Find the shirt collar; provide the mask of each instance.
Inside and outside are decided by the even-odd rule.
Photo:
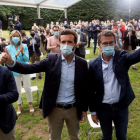
[[[62,62],[64,60],[66,60],[61,52],[61,58]],[[74,54],[72,62],[73,61],[75,61],[75,56]]]
[[[103,58],[103,56],[102,58],[103,53],[101,53],[101,57],[102,61],[106,63]],[[115,50],[111,58],[112,59],[113,59],[115,55]]]

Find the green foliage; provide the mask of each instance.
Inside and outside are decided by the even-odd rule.
[[[122,17],[125,21],[129,19],[129,0],[81,0],[81,1],[74,5],[68,8],[68,17],[69,21],[82,20],[86,21],[90,21],[94,19],[98,19],[102,21],[114,19],[114,20],[118,20]],[[37,16],[37,9],[35,8],[24,7],[4,6],[1,5],[0,8],[0,14],[3,18],[3,29],[7,29],[8,24],[7,17],[7,16],[11,14],[15,15],[19,15],[23,30],[24,29],[30,29],[34,22],[36,22]],[[64,11],[48,9],[41,9],[41,16],[44,20],[44,26],[52,21],[56,22],[57,21],[61,18],[64,18]],[[132,19],[136,19],[137,21],[140,17],[140,10],[139,6],[140,4],[140,0],[132,0],[131,2],[130,0],[131,18]]]

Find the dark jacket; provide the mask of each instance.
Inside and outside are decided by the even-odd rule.
[[[41,55],[40,48],[39,50],[40,46],[40,38],[36,37],[35,38],[37,44],[34,44],[35,50],[35,51],[38,55],[39,57]],[[31,36],[30,39],[29,37],[27,41],[27,45],[29,52],[29,57],[32,57],[33,53],[33,46],[34,45],[30,44],[31,39],[32,40]]]
[[[46,59],[44,59],[36,63],[30,65],[28,64],[24,64],[17,61],[16,62],[16,66],[15,64],[14,68],[8,68],[10,69],[13,71],[14,71],[25,74],[37,73],[41,72],[45,72],[45,81],[42,96],[40,104],[40,108],[42,108],[44,118],[48,116],[56,105],[56,101],[59,89],[60,82],[61,78],[61,59],[62,61],[61,53],[57,53],[59,54],[48,54]],[[87,98],[88,90],[87,92],[88,78],[88,69],[86,60],[83,59],[77,56],[75,58],[75,74],[74,87],[76,102],[77,112],[80,120],[81,118],[82,111],[87,111],[88,109]]]
[[[127,30],[125,31],[124,32],[124,39],[123,37],[124,41],[124,44],[123,49],[126,50],[127,50],[127,49],[129,45],[129,36],[127,36],[128,32]],[[131,40],[132,51],[133,50],[137,49],[136,48],[136,38],[135,31],[132,31]]]
[[[93,38],[93,26],[88,26],[87,30],[88,34],[88,38],[89,37]],[[91,29],[91,30],[90,31],[90,29]]]
[[[121,86],[121,90],[119,102],[119,108],[127,108],[134,99],[135,97],[134,93],[131,86],[128,74],[129,67],[134,64],[140,62],[140,49],[135,52],[131,54],[124,52],[126,51],[121,51],[115,50],[115,54],[113,62],[113,70],[118,81]],[[102,62],[101,55],[94,60],[90,62],[89,67],[89,76],[90,80],[89,81],[91,85],[89,86],[91,91],[91,96],[89,97],[90,103],[89,102],[90,111],[99,113],[101,110],[101,105],[103,100],[104,92],[103,74],[102,69]],[[93,87],[94,84],[94,89]]]
[[[14,26],[14,30],[18,30],[20,32],[22,28],[22,24],[20,22],[16,22]]]
[[[6,134],[7,134],[14,128],[16,121],[17,118],[16,113],[12,104],[14,102],[18,100],[18,94],[16,85],[14,77],[12,72],[7,69],[7,67],[0,66],[0,78],[1,76],[0,81],[0,129]]]
[[[96,25],[94,26],[93,27],[93,32],[92,30],[93,34],[93,38],[97,38],[98,34],[102,31],[102,27],[100,25]],[[99,30],[97,30],[97,27],[99,27]]]
[[[0,53],[4,52],[4,48],[8,45],[4,44],[6,45],[0,44]]]

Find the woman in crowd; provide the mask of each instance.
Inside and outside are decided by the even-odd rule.
[[[128,24],[127,29],[124,33],[124,39],[123,37],[124,41],[124,44],[123,49],[127,51],[129,53],[133,53],[135,51],[136,47],[136,34],[134,30],[134,28],[132,24]],[[136,70],[137,70],[136,66],[134,65],[131,67]]]
[[[26,44],[22,44],[22,37],[19,31],[15,30],[11,32],[10,37],[10,45],[6,47],[8,51],[11,55],[12,59],[13,59],[20,62],[28,64],[29,58],[28,49]],[[29,74],[22,74],[14,72],[13,71],[13,75],[14,75],[17,87],[19,93],[19,97],[17,102],[18,104],[18,109],[17,113],[18,115],[21,114],[22,107],[21,84],[21,78],[22,78],[26,94],[27,100],[29,104],[29,108],[31,113],[35,112],[34,111],[34,109],[32,105],[32,95],[31,91],[30,76]]]
[[[20,32],[22,37],[22,43],[27,44],[28,35],[27,37],[26,34],[25,30],[21,30]]]
[[[47,54],[50,53],[50,50],[47,49],[47,45],[49,37],[51,36],[50,29],[48,28],[46,28],[46,34],[44,42],[45,46],[45,51],[46,49]]]

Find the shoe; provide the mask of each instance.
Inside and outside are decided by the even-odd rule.
[[[42,79],[42,77],[40,76],[37,77],[40,79]]]
[[[17,111],[17,115],[20,115],[22,110],[22,105],[20,108],[20,111]]]
[[[31,80],[34,80],[35,78],[36,77],[32,77]]]
[[[33,113],[34,112],[34,108],[28,110],[30,110],[30,113]],[[29,107],[34,107],[31,105],[29,105]]]

